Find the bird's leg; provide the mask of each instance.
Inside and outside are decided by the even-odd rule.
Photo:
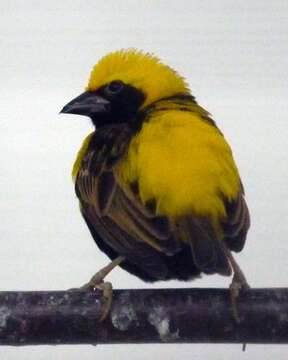
[[[80,289],[86,289],[84,290],[91,289],[92,289],[96,287],[100,284],[104,282],[103,281],[108,274],[125,259],[123,256],[119,256],[112,261],[106,266],[101,269],[95,273],[88,283],[84,284]]]
[[[236,322],[240,323],[240,318],[238,309],[237,304],[237,299],[241,290],[248,290],[250,287],[247,281],[245,276],[240,267],[234,258],[231,252],[226,247],[225,251],[226,255],[231,266],[233,271],[233,276],[232,281],[229,288],[232,307],[233,316]]]
[[[104,320],[107,316],[111,308],[113,291],[112,284],[109,282],[104,282],[105,277],[117,266],[126,259],[122,256],[119,256],[112,261],[106,266],[99,270],[90,280],[90,281],[79,288],[81,290],[92,290],[99,289],[103,291],[103,297],[105,302],[104,309],[99,320],[100,322]]]

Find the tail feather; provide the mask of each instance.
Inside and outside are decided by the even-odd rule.
[[[215,231],[210,223],[207,219],[202,219],[191,217],[187,217],[181,220],[182,237],[185,242],[189,242],[194,262],[197,267],[204,273],[209,274],[217,273],[226,276],[231,275],[231,267],[223,249],[223,246],[215,233]]]

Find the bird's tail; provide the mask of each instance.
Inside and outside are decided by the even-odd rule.
[[[181,229],[180,239],[190,244],[190,246],[194,262],[201,272],[208,274],[217,273],[226,276],[231,276],[231,267],[223,248],[224,244],[221,243],[222,239],[219,239],[209,219],[205,219],[193,217],[189,217],[185,217],[180,220],[181,224],[178,228]]]

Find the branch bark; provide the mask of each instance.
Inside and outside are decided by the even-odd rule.
[[[225,289],[187,289],[114,290],[113,301],[111,312],[105,321],[99,322],[103,301],[101,292],[59,291],[27,292],[0,292],[0,345],[68,344],[102,344],[125,343],[281,343],[288,343],[288,288],[252,289],[240,295],[238,305],[241,322],[236,324],[232,314],[229,291]]]

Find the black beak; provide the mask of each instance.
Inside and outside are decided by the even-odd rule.
[[[94,92],[84,92],[79,96],[74,99],[64,106],[60,113],[73,114],[77,114],[91,117],[96,116],[102,113],[108,113],[110,110],[110,102],[104,98],[98,95]]]

